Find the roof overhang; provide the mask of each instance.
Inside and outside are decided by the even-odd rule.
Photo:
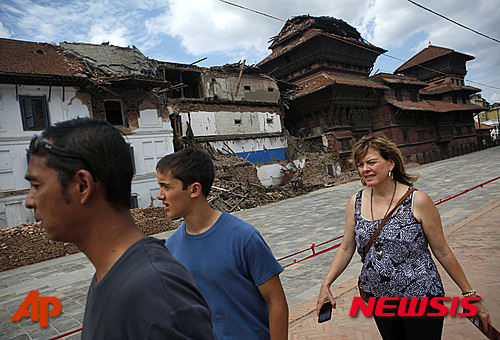
[[[56,75],[34,74],[28,74],[10,73],[0,72],[0,83],[14,84],[35,85],[41,85],[64,86],[81,86],[87,84],[90,82],[88,78],[79,76],[66,76]]]
[[[296,85],[303,87],[294,95],[294,99],[302,97],[321,90],[330,86],[337,85],[347,86],[351,87],[355,87],[370,88],[382,90],[389,89],[388,87],[384,85],[364,78],[356,77],[350,77],[334,75],[335,74],[320,73],[296,83]]]
[[[408,111],[424,111],[442,113],[456,111],[464,111],[477,112],[484,111],[484,108],[480,106],[472,104],[458,104],[435,101],[409,102],[405,102],[393,100],[387,100],[388,103],[400,109]]]
[[[447,84],[443,86],[434,86],[426,88],[420,90],[420,93],[426,95],[440,94],[459,91],[462,92],[474,93],[481,92],[481,89],[470,86],[465,86],[449,84]]]

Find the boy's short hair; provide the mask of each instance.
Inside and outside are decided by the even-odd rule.
[[[45,164],[58,172],[59,182],[64,190],[69,180],[82,168],[90,171],[94,180],[102,182],[105,189],[105,199],[115,208],[130,208],[130,202],[131,184],[134,173],[130,148],[119,130],[103,119],[91,118],[77,118],[54,124],[46,129],[42,134],[43,139],[58,147],[62,148],[68,152],[78,155],[80,159],[63,157],[48,151]]]
[[[164,157],[158,162],[156,169],[158,172],[163,173],[170,171],[172,176],[180,180],[183,184],[184,191],[190,185],[196,182],[200,183],[202,188],[202,192],[205,196],[209,195],[215,176],[214,166],[209,154],[197,148],[186,148]]]

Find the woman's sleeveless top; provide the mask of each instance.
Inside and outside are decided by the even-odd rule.
[[[444,291],[440,276],[430,253],[427,240],[424,234],[422,224],[418,222],[413,213],[413,200],[414,192],[404,200],[404,201],[383,227],[378,237],[382,255],[378,260],[376,246],[372,244],[364,261],[360,277],[364,290],[373,294],[377,297],[396,297],[405,296],[409,297],[436,296],[444,296]],[[382,220],[372,221],[361,216],[361,200],[362,190],[356,194],[355,207],[355,239],[358,252],[363,259],[365,248]]]

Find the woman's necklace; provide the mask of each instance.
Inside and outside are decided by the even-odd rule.
[[[380,261],[382,257],[382,250],[381,246],[382,246],[381,242],[378,241],[378,236],[374,243],[375,248],[377,255],[377,259]],[[395,195],[397,183],[397,181],[394,181],[395,185],[394,186],[394,190],[391,199],[390,203],[385,214],[384,215],[384,220],[387,215],[393,202]],[[372,221],[373,223],[375,222],[373,212],[373,188],[372,188],[370,200],[370,204]]]

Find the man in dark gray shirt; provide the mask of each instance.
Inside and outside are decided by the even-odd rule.
[[[96,270],[89,291],[83,324],[82,339],[213,339],[210,313],[190,274],[166,249],[162,240],[147,237],[137,228],[129,210],[130,194],[133,169],[129,148],[118,130],[104,120],[89,118],[79,118],[59,123],[50,127],[40,136],[34,135],[29,148],[30,160],[26,177],[31,185],[26,201],[26,207],[31,208],[45,230],[49,239],[74,243],[92,262]]]

